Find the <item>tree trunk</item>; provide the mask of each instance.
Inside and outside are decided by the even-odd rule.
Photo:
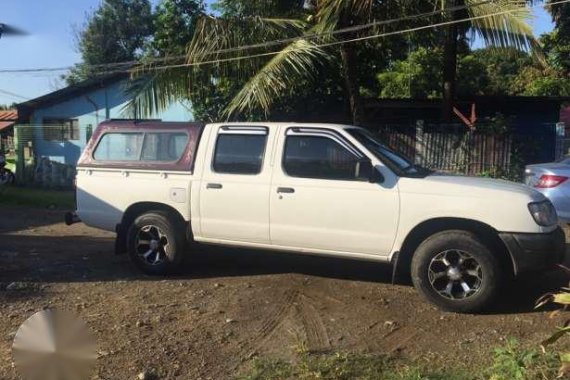
[[[348,44],[342,44],[340,48],[342,63],[342,68],[345,86],[349,100],[351,118],[354,125],[362,125],[364,116],[363,107],[359,91],[358,77],[357,72],[357,58],[353,46]]]
[[[457,57],[458,29],[456,23],[448,27],[445,35],[444,54],[443,83],[443,96],[442,119],[446,122],[451,122],[453,114],[453,109],[456,93],[457,69]],[[447,0],[447,7],[453,7],[457,4],[457,0]],[[455,12],[452,12],[448,17],[449,20],[456,20]]]

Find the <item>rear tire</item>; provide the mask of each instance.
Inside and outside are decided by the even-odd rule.
[[[138,216],[129,228],[127,235],[127,246],[130,259],[134,265],[145,273],[151,275],[166,275],[171,274],[178,270],[182,264],[186,249],[184,227],[179,225],[175,219],[169,213],[161,211],[152,211]]]
[[[461,313],[473,313],[489,307],[492,303],[497,294],[503,274],[499,262],[487,245],[475,234],[467,231],[457,230],[450,230],[434,234],[421,243],[412,258],[411,270],[413,285],[423,297],[443,310]]]

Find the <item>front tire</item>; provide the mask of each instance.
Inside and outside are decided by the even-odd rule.
[[[128,230],[127,239],[127,244],[129,256],[134,265],[145,273],[151,275],[166,275],[171,274],[180,268],[184,257],[186,245],[184,243],[184,230],[168,212],[152,211],[138,216]]]
[[[502,276],[502,272],[499,262],[493,253],[481,239],[472,232],[457,230],[451,230],[437,233],[431,236],[421,243],[412,258],[411,273],[414,286],[423,297],[443,310],[462,313],[473,313],[489,307],[497,294]]]

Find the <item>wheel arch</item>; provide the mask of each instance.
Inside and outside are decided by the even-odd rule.
[[[136,219],[136,218],[145,213],[152,211],[158,211],[165,212],[172,216],[179,226],[186,226],[186,238],[191,240],[191,232],[189,224],[184,218],[180,212],[173,207],[163,203],[155,202],[138,202],[129,206],[124,212],[120,223],[116,227],[116,231],[117,235],[115,245],[115,254],[127,253],[127,244],[126,240],[127,232],[130,226]]]
[[[395,274],[408,276],[410,270],[412,258],[419,245],[429,237],[436,233],[448,230],[462,230],[471,232],[482,238],[486,244],[488,244],[490,249],[497,253],[497,257],[501,265],[508,275],[514,276],[515,272],[515,266],[514,261],[509,251],[496,230],[491,226],[485,223],[474,220],[462,218],[443,217],[441,218],[435,218],[424,221],[413,228],[407,235],[403,242],[394,264],[395,266]]]

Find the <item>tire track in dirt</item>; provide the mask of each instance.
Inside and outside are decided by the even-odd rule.
[[[274,303],[280,306],[272,310],[264,320],[258,332],[251,338],[241,344],[240,351],[246,353],[245,359],[255,356],[263,345],[271,336],[274,331],[278,329],[292,309],[299,295],[298,289],[288,289],[282,298],[274,301]],[[243,361],[244,356],[238,355],[227,366],[235,371],[240,366]]]
[[[310,298],[303,294],[299,294],[299,298],[300,302],[296,305],[297,314],[302,324],[305,334],[307,346],[310,352],[319,352],[330,351],[331,347],[330,337],[318,311],[312,303]]]
[[[413,339],[416,338],[419,332],[418,329],[412,326],[405,326],[401,327],[397,327],[383,336],[378,340],[373,341],[368,339],[366,341],[366,345],[371,352],[376,352],[393,353],[404,349],[409,342]]]

